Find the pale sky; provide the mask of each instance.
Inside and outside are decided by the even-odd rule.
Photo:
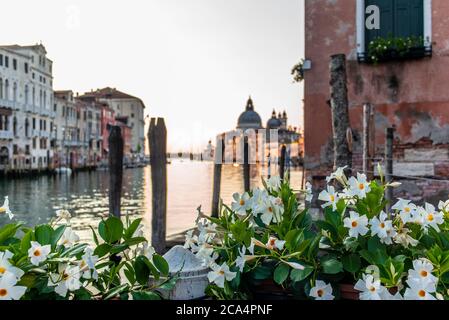
[[[109,86],[141,98],[147,107],[146,113],[153,117],[164,117],[167,124],[170,151],[201,151],[209,139],[222,132],[234,129],[239,115],[243,111],[249,94],[253,98],[256,110],[261,115],[264,126],[274,108],[288,111],[290,125],[299,126],[301,122],[302,93],[300,85],[292,83],[291,67],[303,57],[303,0],[75,0],[15,0],[1,3],[0,44],[30,45],[42,41],[53,63],[54,90],[70,89],[79,93]]]

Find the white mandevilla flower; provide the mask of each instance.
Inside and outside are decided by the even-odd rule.
[[[245,193],[241,195],[238,193],[234,193],[233,198],[234,200],[231,204],[231,208],[237,215],[242,216],[246,216],[247,212],[251,207],[250,197],[248,193]]]
[[[66,228],[63,234],[58,242],[59,245],[62,245],[67,248],[72,246],[81,239],[80,238],[76,233],[75,233],[71,227],[66,227]]]
[[[349,191],[353,196],[357,196],[361,199],[362,199],[366,198],[367,192],[368,194],[371,190],[370,185],[365,174],[363,174],[357,173],[357,178],[353,177],[352,176],[349,180],[349,184],[350,186]]]
[[[382,286],[379,279],[375,279],[372,275],[368,275],[364,274],[362,279],[358,280],[354,287],[357,290],[362,292],[359,294],[360,300],[382,300],[382,298],[385,294],[386,288]]]
[[[276,250],[274,249],[281,250],[285,247],[284,246],[286,241],[283,241],[278,239],[274,237],[270,237],[266,244],[265,245],[266,248],[270,250]]]
[[[448,200],[444,202],[442,201],[440,201],[438,205],[439,210],[441,210],[447,212],[449,208],[449,200]]]
[[[404,296],[404,300],[436,300],[436,298],[431,294],[436,292],[436,286],[434,282],[428,281],[423,281],[419,279],[415,278],[407,279],[407,283],[409,287],[406,290]]]
[[[432,264],[429,260],[423,258],[423,259],[414,260],[413,263],[413,269],[412,269],[408,271],[408,275],[409,279],[415,279],[426,282],[430,282],[436,284],[438,280],[438,278],[431,274],[434,268]]]
[[[42,246],[37,242],[36,241],[32,241],[31,243],[31,247],[28,251],[28,255],[30,259],[32,264],[38,266],[39,264],[47,259],[47,257],[51,250],[51,246],[50,245],[46,245]]]
[[[393,206],[392,207],[393,210],[395,210],[399,211],[399,214],[401,219],[404,224],[411,222],[413,222],[414,216],[416,212],[417,207],[409,200],[399,199],[397,203]]]
[[[409,236],[410,230],[406,228],[401,228],[403,229],[398,230],[397,234],[395,235],[393,239],[395,243],[399,244],[406,248],[408,248],[410,246],[414,247],[418,245],[419,243],[419,241]]]
[[[0,277],[7,273],[11,273],[15,275],[17,279],[19,279],[23,276],[24,272],[24,271],[12,265],[9,261],[13,256],[13,254],[9,251],[3,251],[5,252],[0,252]]]
[[[215,262],[218,258],[218,253],[214,252],[214,248],[207,244],[202,244],[204,245],[200,246],[198,252],[195,254],[197,258],[201,260],[203,265],[203,266],[210,267],[210,266],[215,264]]]
[[[444,214],[441,212],[437,212],[432,204],[426,203],[424,208],[420,207],[419,207],[417,212],[420,219],[421,224],[424,230],[427,230],[430,226],[438,232],[440,231],[439,226],[440,225],[444,223]]]
[[[24,286],[16,286],[16,285],[18,281],[17,277],[12,273],[7,272],[1,277],[0,278],[0,300],[20,300],[21,298],[25,293],[27,288]]]
[[[319,280],[317,280],[314,287],[310,290],[309,296],[313,297],[316,300],[334,300],[333,290],[331,285],[327,284],[323,281]]]
[[[348,167],[349,166],[344,166],[346,167],[341,167],[339,168],[328,177],[326,179],[327,183],[329,183],[334,179],[341,183],[343,186],[347,186],[348,185],[348,181],[346,176],[344,172]]]
[[[80,262],[79,263],[79,268],[83,278],[86,279],[92,279],[90,278],[97,280],[98,278],[98,273],[95,266],[99,258],[98,256],[92,254],[94,253],[93,249],[89,247],[86,247],[84,251],[84,255],[82,257]]]
[[[243,272],[246,261],[246,255],[245,257],[246,249],[245,245],[244,244],[240,250],[239,248],[239,255],[236,260],[236,267],[239,268],[240,272]]]
[[[150,260],[152,263],[153,259],[153,255],[156,253],[154,248],[146,242],[144,242],[140,248],[140,245],[137,251],[138,255],[140,255],[144,256]]]
[[[395,235],[396,237],[396,232],[392,224],[392,220],[387,220],[388,217],[386,213],[382,211],[379,217],[375,217],[370,221],[371,227],[371,232],[372,236],[377,235],[382,243],[387,244],[391,244],[393,243],[392,239]]]
[[[254,188],[256,189],[253,189],[253,196],[251,197],[250,204],[251,210],[254,215],[261,213],[262,213],[266,206],[266,202],[269,195],[267,191],[263,189],[258,188]]]
[[[0,214],[7,214],[10,220],[12,220],[14,216],[14,215],[10,209],[9,206],[9,200],[8,196],[6,196],[3,204],[0,208]]]
[[[344,227],[348,228],[349,230],[349,236],[352,237],[356,238],[360,235],[363,236],[367,234],[369,230],[367,226],[368,224],[368,218],[364,215],[360,216],[357,212],[351,211],[350,213],[350,217],[345,218],[344,221]]]
[[[319,194],[318,199],[327,203],[322,205],[322,208],[325,208],[331,206],[335,212],[337,209],[337,204],[339,200],[339,198],[333,186],[329,186],[328,185],[327,190],[324,190]]]
[[[64,219],[68,221],[71,219],[71,215],[69,211],[64,209],[61,209],[56,211],[56,216],[60,219]]]
[[[192,251],[192,252],[196,252],[198,249],[198,244],[197,246],[198,241],[198,237],[192,233],[194,233],[194,231],[193,229],[186,232],[184,247],[184,248],[193,250]]]
[[[228,265],[224,263],[220,266],[216,265],[212,266],[212,270],[208,274],[208,278],[210,283],[215,283],[218,287],[223,288],[224,288],[225,279],[227,281],[232,281],[236,276],[236,272],[231,272]]]
[[[265,225],[269,225],[274,219],[274,222],[278,223],[282,220],[281,219],[283,212],[283,208],[282,201],[280,198],[276,198],[271,196],[266,199],[265,204],[263,208],[261,213],[260,218]]]
[[[55,292],[61,296],[66,297],[68,291],[75,291],[81,288],[81,284],[80,280],[81,272],[79,266],[68,266],[64,264],[59,264],[58,269],[59,273],[53,273],[49,275],[49,279],[48,284],[50,286],[55,286]]]
[[[305,201],[311,203],[313,199],[313,195],[312,184],[309,182],[306,183],[305,197]]]
[[[281,185],[281,180],[280,176],[271,176],[270,178],[266,180],[266,184],[268,188],[269,189],[273,191],[278,191]]]

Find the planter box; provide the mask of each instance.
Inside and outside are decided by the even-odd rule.
[[[379,57],[378,63],[394,61],[404,61],[408,60],[421,59],[425,57],[432,57],[432,47],[426,47],[416,47],[410,48],[407,52],[401,53],[394,49],[390,49],[386,51],[383,55]],[[359,62],[374,63],[368,53],[368,52],[361,54],[358,57]]]

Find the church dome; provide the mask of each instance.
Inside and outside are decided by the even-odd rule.
[[[237,129],[258,129],[262,128],[262,122],[261,118],[258,113],[254,111],[253,101],[252,101],[251,97],[247,100],[246,110],[239,116],[238,120]]]
[[[273,110],[272,117],[268,120],[267,125],[267,129],[278,129],[280,128],[282,124],[281,120],[276,117],[276,114],[275,110]]]

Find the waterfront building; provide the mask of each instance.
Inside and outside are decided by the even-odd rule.
[[[132,128],[129,124],[129,118],[125,116],[117,116],[119,117],[115,117],[116,122],[114,123],[121,128],[121,132],[123,141],[124,149],[124,162],[125,164],[132,163],[135,161],[136,154],[132,152]]]
[[[103,165],[107,165],[108,159],[109,149],[109,145],[108,140],[110,131],[110,127],[116,125],[115,114],[114,109],[110,108],[108,104],[104,103],[101,106],[101,124],[102,146],[102,159]]]
[[[50,145],[51,133],[51,128],[55,115],[52,109],[53,101],[53,88],[52,61],[48,59],[45,47],[41,44],[31,45],[32,46],[4,45],[0,46],[0,171],[14,170],[18,171],[27,170],[41,170],[51,168],[53,153]]]
[[[411,180],[404,180],[400,188],[395,189],[395,195],[405,198],[424,199],[435,204],[440,200],[447,197],[447,184],[440,181],[449,178],[449,112],[449,91],[447,87],[449,74],[443,70],[449,61],[449,30],[447,26],[447,15],[449,8],[449,0],[416,0],[412,1],[384,0],[333,1],[318,0],[305,2],[305,58],[310,62],[304,73],[304,102],[305,162],[308,179],[313,180],[317,186],[325,184],[325,178],[333,168],[333,147],[331,111],[329,107],[329,63],[331,55],[344,53],[346,57],[350,124],[353,135],[353,168],[362,168],[363,105],[369,101],[374,107],[371,159],[375,162],[382,162],[385,157],[385,127],[395,127],[393,166],[395,175],[416,177]],[[387,43],[388,38],[393,38],[392,45],[408,39],[415,39],[411,48],[400,52],[389,44],[381,54],[369,48],[371,43]],[[380,8],[380,28],[370,30],[365,27],[366,8],[374,5]],[[422,188],[416,188],[416,179]]]
[[[92,90],[79,98],[84,99],[94,99],[101,103],[106,103],[115,112],[115,116],[120,118],[125,116],[127,119],[127,125],[131,127],[131,132],[130,151],[135,156],[143,159],[145,147],[144,122],[144,113],[145,105],[141,99],[120,91],[115,88],[106,87],[102,89]]]

